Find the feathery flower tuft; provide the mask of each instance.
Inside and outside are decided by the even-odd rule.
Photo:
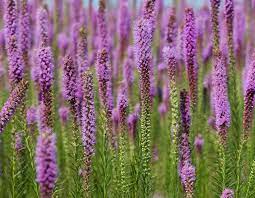
[[[18,17],[16,1],[14,0],[6,0],[5,5],[5,37],[7,53],[8,57],[9,67],[9,77],[10,83],[13,89],[18,82],[20,82],[23,77],[24,73],[24,62],[18,44]]]
[[[40,46],[44,47],[49,46],[49,41],[50,43],[49,36],[49,26],[50,28],[49,22],[48,13],[46,9],[45,8],[41,8],[38,10],[37,17],[37,29],[38,43],[39,41],[38,46]]]
[[[41,197],[43,198],[47,198],[52,197],[53,192],[57,178],[58,174],[57,162],[56,149],[56,136],[52,132],[50,129],[46,129],[45,131],[41,132],[38,138],[37,142],[35,159],[36,165],[37,178],[36,179],[39,184]]]
[[[82,139],[84,148],[85,160],[85,171],[83,177],[84,175],[85,183],[85,190],[88,186],[88,181],[91,170],[92,162],[92,156],[93,156],[95,152],[96,132],[96,119],[94,103],[93,77],[88,71],[84,73],[83,80],[84,85],[83,90],[84,96],[83,94],[82,109],[82,119],[81,123],[82,129]]]
[[[74,102],[76,97],[76,89],[77,69],[75,65],[71,55],[66,55],[63,62],[64,67],[63,70],[63,87],[64,91],[63,92],[65,99],[71,102]]]
[[[220,198],[234,198],[234,191],[231,189],[224,189],[224,192],[223,190],[222,194]]]
[[[28,126],[29,125],[35,124],[37,120],[37,108],[33,107],[31,107],[27,109],[26,118]]]
[[[187,133],[185,134],[189,135],[190,126],[191,122],[190,109],[190,99],[187,91],[186,90],[182,90],[180,94],[180,107],[181,117],[182,133]]]
[[[130,16],[128,6],[128,1],[126,0],[120,0],[120,4],[118,18],[118,32],[120,43],[120,53],[123,53],[119,56],[122,58],[127,47],[129,41],[130,27]]]
[[[96,68],[97,72],[98,79],[99,83],[99,90],[101,102],[102,105],[105,105],[106,110],[109,111],[108,114],[113,109],[113,105],[112,86],[112,81],[111,83],[112,78],[111,73],[110,62],[108,54],[106,49],[103,49],[98,51]]]
[[[123,133],[123,130],[125,130],[126,126],[127,113],[128,105],[128,101],[126,88],[124,83],[123,82],[120,86],[118,95],[117,100],[117,106],[119,114],[120,127],[121,127]]]
[[[197,153],[201,154],[203,149],[204,144],[204,140],[201,134],[198,134],[195,138],[194,145],[197,152]]]
[[[108,50],[109,48],[108,33],[106,19],[105,13],[106,5],[105,0],[100,0],[99,2],[99,6],[98,11],[97,18],[99,38],[100,38],[99,45],[100,48],[104,48]]]
[[[12,118],[16,111],[18,107],[22,103],[25,96],[26,92],[28,88],[28,82],[24,80],[20,81],[10,94],[9,98],[7,100],[3,106],[0,113],[0,134],[2,133],[5,127],[11,118]]]
[[[69,115],[69,108],[68,108],[64,106],[60,107],[58,111],[61,122],[65,124],[67,123]]]
[[[31,47],[32,41],[32,37],[31,20],[29,12],[30,11],[29,8],[28,0],[22,0],[21,3],[20,21],[20,28],[19,33],[20,31],[20,44],[21,50],[23,54],[24,59],[25,61],[28,57],[28,52]]]
[[[184,165],[181,171],[181,180],[184,186],[184,189],[186,193],[186,197],[188,198],[192,198],[193,193],[195,184],[196,177],[195,172],[195,167],[193,166],[189,163],[188,163]]]
[[[191,98],[192,105],[193,109],[196,105],[197,101],[197,88],[198,68],[196,56],[197,51],[196,48],[196,32],[195,19],[194,12],[192,8],[187,8],[185,11],[185,24],[184,33],[185,39],[184,46],[185,62],[187,70],[189,83]]]
[[[177,23],[176,18],[176,12],[175,8],[171,8],[169,12],[170,12],[169,14],[167,26],[165,34],[165,39],[169,47],[176,47],[177,43],[176,44],[176,40],[178,33]]]
[[[231,117],[230,109],[230,105],[228,99],[227,77],[226,66],[226,60],[224,56],[220,53],[219,52],[215,58],[216,58],[214,64],[213,77],[213,81],[212,94],[216,120],[216,127],[221,138],[222,143],[226,144],[227,133],[227,129],[230,125]]]
[[[210,0],[211,4],[211,9],[212,17],[211,15],[212,20],[213,30],[213,44],[214,42],[213,49],[213,53],[216,54],[219,50],[219,44],[220,40],[219,31],[219,12],[220,4],[221,0]]]

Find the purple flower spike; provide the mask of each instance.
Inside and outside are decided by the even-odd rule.
[[[28,2],[27,0],[22,0],[21,3],[20,28],[19,33],[20,31],[20,44],[21,50],[23,53],[24,60],[25,58],[26,60],[28,55],[28,51],[31,47],[32,41],[32,34],[30,13]]]
[[[126,124],[127,115],[128,105],[128,100],[126,87],[124,83],[123,82],[120,86],[118,94],[117,102],[117,106],[119,114],[120,125],[122,130],[125,130]]]
[[[37,30],[38,42],[39,40],[38,46],[40,46],[44,47],[49,46],[49,28],[50,26],[48,13],[46,9],[45,8],[41,8],[38,10],[37,17]]]
[[[92,162],[91,161],[93,156],[95,152],[96,134],[96,119],[94,103],[93,77],[92,74],[88,72],[86,72],[83,77],[84,86],[83,89],[84,87],[83,93],[84,91],[82,106],[82,119],[81,123],[82,129],[82,139],[84,148],[85,158],[85,162],[86,168],[84,173],[85,181],[85,182],[89,182],[87,180],[91,171]]]
[[[38,58],[39,70],[39,75],[40,79],[39,80],[41,91],[42,92],[49,91],[51,88],[53,84],[54,69],[53,60],[53,56],[50,47],[45,47],[38,49]]]
[[[98,79],[99,83],[99,91],[101,100],[101,104],[105,106],[106,107],[106,111],[110,111],[113,109],[113,105],[112,86],[112,78],[111,73],[110,62],[107,50],[105,49],[103,49],[98,51],[96,68],[97,70]]]
[[[202,151],[204,144],[204,140],[201,134],[198,134],[195,138],[194,145],[197,152],[197,153],[201,154],[202,152]]]
[[[105,0],[100,0],[99,3],[98,14],[97,16],[98,30],[100,40],[99,45],[100,48],[104,48],[108,50],[109,49],[108,38],[108,33],[106,20],[105,11],[106,5]]]
[[[87,33],[85,28],[83,27],[82,26],[79,32],[78,45],[77,51],[77,55],[78,71],[80,78],[82,78],[83,72],[87,70],[89,66],[88,61],[88,49],[87,44],[88,46],[87,39]]]
[[[185,197],[192,197],[192,196],[194,189],[196,177],[195,172],[195,167],[193,166],[189,163],[188,163],[184,165],[181,171],[181,180],[184,186],[184,190],[185,190],[187,196]]]
[[[226,60],[224,56],[220,53],[218,53],[214,64],[213,77],[213,85],[212,90],[213,102],[215,111],[216,123],[216,127],[220,136],[221,136],[222,143],[226,144],[227,133],[227,129],[230,125],[231,117],[230,109],[230,105],[228,99],[227,77],[226,66]]]
[[[77,69],[72,58],[72,56],[68,55],[66,55],[63,62],[64,67],[63,70],[63,80],[64,98],[69,101],[71,102],[75,100],[76,96],[76,87]]]
[[[198,69],[196,55],[197,52],[196,47],[196,42],[197,38],[196,33],[195,19],[194,12],[192,8],[187,8],[185,11],[185,29],[184,27],[185,34],[184,32],[185,38],[184,46],[185,62],[186,66],[188,75],[189,84],[191,97],[192,107],[195,107],[197,102],[197,81]]]
[[[152,27],[151,32],[152,30],[152,34],[155,28],[156,12],[156,0],[146,0],[144,1],[143,14],[143,18],[148,20]]]
[[[24,147],[23,142],[23,132],[16,132],[15,135],[15,146],[16,152],[20,152],[23,148]]]
[[[234,191],[231,189],[225,189],[222,193],[222,194],[220,198],[234,198]]]
[[[31,107],[27,109],[26,117],[27,123],[28,125],[32,125],[36,123],[37,121],[37,108],[33,107]]]
[[[8,57],[9,67],[9,78],[12,89],[19,82],[20,82],[23,77],[24,73],[24,62],[18,44],[18,30],[17,32],[18,24],[18,17],[16,1],[14,0],[6,0],[5,5],[5,37],[7,53]]]
[[[123,75],[124,81],[126,84],[126,85],[129,89],[130,92],[131,90],[131,88],[134,81],[134,74],[133,53],[133,49],[134,48],[130,47],[128,49],[128,54],[127,58],[124,62],[123,69]]]
[[[189,135],[190,126],[191,122],[190,109],[190,99],[187,91],[186,90],[182,90],[180,94],[180,107],[181,117],[182,133],[187,133],[185,134]]]
[[[37,175],[36,179],[39,184],[41,197],[43,198],[47,198],[52,197],[53,192],[57,178],[58,174],[56,146],[56,138],[55,134],[53,134],[51,130],[47,129],[47,130],[41,132],[39,135],[37,142],[35,159],[36,167],[36,171]]]
[[[28,88],[28,82],[23,80],[22,81],[17,84],[17,85],[10,94],[9,98],[7,100],[3,106],[0,113],[0,134],[2,133],[5,127],[9,121],[15,113],[19,105],[23,102],[25,95],[26,91]]]
[[[61,55],[65,56],[64,55],[66,54],[69,44],[69,39],[65,33],[61,33],[58,35],[57,44],[58,42],[58,47],[60,51]]]
[[[168,20],[165,36],[165,40],[166,40],[169,47],[176,47],[176,40],[178,33],[176,17],[176,12],[175,8],[171,8],[170,11],[169,15]]]
[[[118,33],[120,41],[120,52],[123,53],[119,56],[122,57],[123,57],[125,51],[127,47],[129,41],[130,27],[130,15],[128,7],[128,1],[126,0],[120,0],[119,14],[118,19]]]
[[[61,107],[60,107],[58,111],[61,122],[65,124],[67,123],[69,115],[69,108],[64,106],[63,106]]]
[[[166,114],[168,109],[166,104],[163,102],[159,105],[158,110],[159,113],[161,118],[164,118]]]

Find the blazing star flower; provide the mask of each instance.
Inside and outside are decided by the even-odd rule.
[[[185,29],[184,27],[185,33],[184,51],[185,57],[185,62],[187,70],[191,97],[192,107],[195,107],[197,102],[197,82],[198,68],[197,64],[196,55],[197,51],[196,50],[196,35],[195,18],[193,9],[189,8],[188,7],[185,11]]]
[[[16,152],[20,152],[24,147],[23,142],[23,134],[24,136],[23,132],[16,132],[15,135],[15,146]]]
[[[14,0],[7,0],[5,3],[5,34],[6,48],[8,57],[9,67],[9,78],[12,89],[14,88],[16,84],[22,80],[24,73],[24,63],[20,50],[18,43],[18,17],[16,1]]]
[[[130,27],[130,15],[128,5],[128,1],[126,0],[120,0],[119,8],[118,21],[118,29],[117,27],[120,43],[120,50],[119,48],[121,55],[120,53],[120,58],[122,58],[127,47],[129,41]]]
[[[201,134],[198,134],[195,138],[194,145],[197,152],[197,153],[201,154],[202,152],[203,147],[204,143],[204,140]]]
[[[86,168],[84,173],[85,181],[85,182],[89,182],[87,180],[91,171],[92,162],[91,161],[93,156],[95,152],[96,132],[96,119],[94,103],[93,77],[92,74],[88,72],[86,72],[83,77],[84,86],[83,89],[84,96],[83,94],[82,109],[82,115],[81,124],[82,138],[84,149],[85,158],[85,162]]]
[[[4,104],[1,110],[0,115],[0,134],[2,133],[5,127],[8,123],[15,113],[19,105],[23,102],[26,92],[28,88],[28,82],[24,80],[23,80],[21,81],[20,81],[10,94],[9,98],[7,100]]]
[[[32,37],[31,20],[29,12],[29,5],[27,0],[22,0],[21,3],[20,21],[20,28],[19,33],[20,31],[20,44],[21,50],[23,54],[24,59],[27,59],[28,54],[28,50],[31,48],[32,40],[31,35]]]
[[[53,192],[57,178],[58,174],[57,160],[56,151],[56,137],[49,128],[45,130],[46,131],[40,132],[37,142],[35,158],[36,168],[36,172],[37,174],[36,179],[39,184],[41,197],[46,198],[52,197]]]
[[[126,126],[127,113],[128,105],[128,100],[126,88],[124,83],[123,82],[120,86],[117,99],[117,106],[119,114],[119,116],[120,126],[122,130],[125,130]]]
[[[134,48],[130,47],[128,49],[128,55],[125,61],[124,60],[123,69],[123,78],[126,85],[129,89],[129,92],[131,92],[132,85],[134,81],[134,74],[133,57],[133,49]]]
[[[227,129],[230,125],[231,117],[230,109],[230,105],[228,99],[227,77],[226,66],[226,60],[223,55],[220,54],[222,53],[218,53],[214,64],[213,77],[213,85],[212,90],[213,102],[215,111],[216,123],[216,127],[220,136],[221,136],[222,143],[226,143],[227,133]]]
[[[35,124],[37,120],[37,108],[33,107],[31,107],[27,109],[26,118],[28,126],[29,125]]]
[[[210,0],[211,4],[212,21],[213,29],[213,41],[214,45],[213,46],[213,51],[215,55],[219,50],[219,42],[220,38],[219,33],[219,9],[221,0]]]
[[[99,5],[97,17],[98,32],[100,40],[99,45],[100,48],[104,48],[108,50],[109,48],[108,33],[106,21],[105,10],[106,6],[105,4],[105,0],[101,0],[99,1]]]
[[[224,189],[224,192],[223,190],[222,194],[220,198],[234,198],[234,191],[231,189]]]
[[[184,165],[181,171],[181,179],[183,186],[184,184],[184,189],[186,193],[186,197],[192,197],[192,196],[194,189],[196,177],[195,172],[195,167],[193,166],[189,163],[188,163]]]
[[[49,46],[50,39],[49,38],[49,26],[50,28],[49,22],[49,18],[47,10],[44,8],[40,8],[37,13],[37,23],[38,21],[37,28],[38,43],[39,41],[38,46],[40,46],[44,47]]]
[[[67,123],[69,115],[69,108],[64,106],[61,106],[58,111],[61,122],[65,124]]]
[[[176,18],[176,12],[175,8],[171,8],[169,14],[167,26],[165,35],[165,39],[169,47],[176,47],[177,43],[176,45],[176,40],[178,33],[177,23]]]
[[[182,131],[188,135],[189,135],[190,126],[191,122],[190,109],[190,99],[187,91],[186,90],[182,90],[184,91],[181,91],[180,96],[180,105],[181,119]]]
[[[61,33],[57,35],[59,36],[58,37],[57,41],[58,45],[58,49],[60,50],[61,55],[65,56],[64,55],[66,54],[69,44],[69,39],[65,33]]]

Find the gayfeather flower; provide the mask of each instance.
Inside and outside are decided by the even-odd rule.
[[[77,73],[77,69],[74,63],[72,56],[68,55],[66,55],[63,61],[64,68],[63,69],[63,86],[64,92],[63,90],[64,98],[67,100],[71,102],[74,102],[76,97],[76,89],[77,83],[76,85]]]
[[[204,144],[204,140],[201,134],[198,134],[195,138],[194,145],[197,152],[197,153],[201,154],[203,149]]]
[[[121,130],[125,130],[126,126],[127,113],[128,107],[128,102],[127,91],[124,83],[123,82],[120,86],[117,99],[117,106],[119,114],[119,118]],[[123,132],[125,131],[120,131]]]
[[[15,113],[19,105],[23,102],[25,95],[26,92],[28,88],[28,82],[24,80],[21,80],[12,91],[10,94],[9,98],[7,100],[4,104],[1,110],[0,115],[0,134],[2,133],[5,127],[8,123]]]
[[[244,42],[246,26],[246,23],[244,11],[241,6],[237,7],[234,18],[234,32],[233,30],[234,43],[235,45],[234,44],[236,54],[241,52]]]
[[[213,29],[213,53],[216,54],[219,50],[219,43],[220,39],[219,32],[219,12],[220,4],[221,0],[210,0],[211,4],[211,14]]]
[[[85,28],[83,27],[82,26],[79,32],[78,43],[77,51],[77,55],[78,71],[80,78],[82,78],[83,72],[87,70],[89,66],[88,61],[88,49],[87,44],[88,46],[87,39],[87,33]]]
[[[7,53],[8,57],[9,67],[9,77],[10,83],[13,89],[15,85],[19,82],[20,82],[23,77],[24,73],[24,62],[18,44],[18,17],[16,1],[14,0],[7,0],[5,3],[5,37]]]
[[[42,47],[41,49],[40,47],[37,53],[37,57],[39,66],[39,81],[41,94],[42,98],[48,93],[45,93],[50,91],[53,84],[54,69],[53,60],[53,56],[50,47]]]
[[[228,30],[229,31],[233,32],[233,28],[234,12],[234,4],[233,0],[225,0],[225,14],[226,22]]]
[[[66,54],[69,44],[69,39],[65,33],[61,33],[59,34],[58,35],[57,41],[58,45],[58,49],[60,50],[61,55],[65,56],[64,55]]]
[[[116,134],[118,133],[119,126],[119,122],[120,118],[119,117],[119,113],[118,108],[114,108],[112,111],[112,121],[113,127],[112,125],[113,129],[113,133]]]
[[[57,178],[58,174],[56,146],[56,136],[52,132],[50,129],[46,129],[46,130],[41,132],[39,135],[37,142],[35,158],[36,168],[36,174],[37,172],[36,180],[39,184],[40,190],[40,194],[42,198],[48,198],[52,197],[53,192]]]
[[[198,67],[196,57],[196,52],[197,54],[196,47],[196,32],[195,19],[194,12],[192,8],[187,8],[185,11],[185,39],[184,46],[185,62],[187,70],[189,83],[191,97],[192,107],[195,107],[197,102],[197,83]]]
[[[99,41],[99,46],[100,48],[104,48],[108,50],[109,48],[108,33],[106,21],[105,11],[106,5],[105,0],[101,0],[99,1],[99,5],[97,17],[98,32],[100,40]]]
[[[234,191],[231,189],[224,189],[224,192],[223,190],[222,194],[220,198],[234,198]]]
[[[188,198],[192,198],[193,192],[194,190],[196,177],[195,172],[195,167],[193,166],[189,163],[188,163],[184,165],[181,171],[181,180],[184,187],[184,189],[186,193],[186,197]]]
[[[20,44],[21,52],[23,53],[23,57],[26,63],[28,60],[28,52],[31,47],[32,41],[32,35],[31,22],[31,18],[30,18],[28,1],[26,0],[22,0],[21,3],[20,21],[20,30],[19,28],[20,36]]]
[[[129,41],[130,27],[130,15],[128,7],[128,1],[126,0],[120,0],[119,5],[118,23],[118,32],[120,43],[120,50],[119,48],[121,55],[120,53],[120,58],[122,59],[124,55],[124,53],[127,47]]]
[[[37,59],[39,67],[39,81],[40,93],[39,97],[40,107],[39,106],[40,112],[40,117],[39,121],[41,129],[40,131],[44,131],[43,127],[52,127],[53,125],[52,112],[52,88],[54,76],[54,72],[53,57],[50,47],[42,47],[38,49]]]
[[[182,133],[184,133],[188,135],[189,135],[190,126],[191,122],[190,109],[190,99],[187,91],[186,90],[182,90],[184,91],[181,91],[180,96],[180,107],[181,117]]]
[[[65,124],[67,123],[69,115],[69,108],[64,106],[63,106],[61,107],[60,107],[58,111],[61,122]]]
[[[37,119],[37,108],[33,107],[31,107],[27,109],[26,116],[27,123],[28,125],[32,125],[36,123]]]
[[[127,119],[128,130],[130,135],[134,140],[135,138],[136,133],[138,118],[139,120],[139,114],[136,112],[134,112],[130,114]]]
[[[176,12],[175,8],[171,8],[169,14],[167,26],[165,34],[165,39],[169,47],[176,47],[177,43],[176,45],[176,40],[178,33],[177,23],[176,18]]]
[[[124,60],[123,69],[123,78],[125,83],[129,90],[128,91],[132,93],[132,85],[134,81],[134,68],[133,63],[134,65],[133,60],[133,49],[134,48],[130,47],[128,49],[128,55],[125,61]]]
[[[23,142],[23,132],[16,132],[15,135],[15,146],[16,152],[20,152],[24,147]]]
[[[46,9],[44,8],[40,8],[37,13],[37,36],[38,36],[37,40],[38,46],[40,46],[44,47],[49,46],[50,39],[49,38],[49,28],[50,26],[48,13]]]
[[[156,12],[156,0],[146,0],[145,2],[144,0],[143,14],[143,18],[148,20],[151,25],[152,26],[150,30],[151,30],[153,34],[153,32],[155,28]]]
[[[152,60],[151,44],[152,38],[151,23],[146,19],[142,19],[137,22],[134,30],[135,56],[136,63],[140,76],[140,81],[141,103],[141,134],[140,138],[141,148],[141,162],[143,169],[142,171],[141,169],[143,188],[144,192],[149,195],[151,190],[150,185],[150,180],[151,174],[150,165],[151,155],[150,146],[151,142],[150,138],[151,132],[151,94],[150,96],[151,87]]]
[[[91,170],[92,163],[91,161],[93,156],[95,152],[96,134],[96,119],[94,103],[93,77],[92,74],[87,71],[84,75],[83,78],[84,85],[83,90],[84,96],[83,94],[82,109],[82,117],[81,121],[82,131],[82,139],[84,148],[85,160],[85,170],[84,174],[85,180],[85,188],[87,188],[88,183],[88,178],[90,174]]]
[[[227,77],[226,66],[226,60],[224,56],[220,53],[217,53],[219,54],[215,57],[216,59],[214,63],[213,78],[213,85],[212,90],[213,102],[215,111],[216,123],[216,127],[221,138],[222,143],[226,144],[227,133],[227,129],[230,125],[231,117],[230,109],[230,105],[228,99]]]
[[[249,130],[250,130],[252,123],[254,111],[255,94],[255,90],[253,89],[247,89],[246,92],[244,100],[244,104],[243,121],[243,125],[244,135],[245,139],[247,139]]]
[[[164,61],[167,66],[168,70],[168,76],[170,81],[175,81],[176,70],[177,64],[176,57],[175,48],[171,47],[164,47],[163,49],[163,53]]]
[[[112,87],[112,78],[111,71],[110,62],[107,50],[104,47],[103,49],[98,51],[96,67],[99,84],[99,95],[100,93],[101,104],[105,107],[107,116],[110,120],[111,116],[111,112],[113,108],[113,104]]]

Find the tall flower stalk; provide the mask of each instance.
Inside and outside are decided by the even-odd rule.
[[[187,8],[185,11],[185,20],[184,35],[185,39],[184,46],[185,62],[187,70],[188,75],[189,85],[191,97],[192,106],[193,110],[196,107],[197,103],[197,93],[198,89],[197,86],[198,70],[198,66],[196,56],[197,51],[196,48],[196,39],[197,41],[196,34],[195,17],[194,12],[192,8]]]
[[[7,54],[8,58],[9,68],[9,81],[12,88],[13,90],[15,86],[15,85],[20,82],[24,75],[24,63],[22,55],[20,49],[18,39],[18,18],[17,5],[15,0],[6,0],[5,5],[5,37]]]
[[[139,139],[140,160],[139,175],[139,186],[141,187],[141,191],[145,196],[149,196],[152,190],[151,181],[151,169],[150,165],[151,155],[151,98],[150,94],[151,86],[151,72],[152,54],[151,49],[152,35],[151,24],[148,19],[142,19],[137,22],[134,32],[135,52],[135,58],[138,69],[140,76],[140,80],[141,102],[140,100],[141,108],[141,131]]]
[[[94,103],[94,96],[93,81],[93,77],[91,73],[87,71],[87,72],[84,73],[83,78],[83,90],[84,96],[83,94],[82,109],[82,119],[81,124],[82,140],[84,149],[85,165],[83,173],[84,181],[84,189],[87,197],[88,196],[89,196],[90,189],[89,188],[89,180],[92,170],[92,158],[95,153],[96,133],[96,119]]]
[[[174,52],[175,48],[173,47],[165,47],[163,50],[164,60],[167,67],[169,81],[169,85],[171,92],[170,97],[170,101],[171,105],[168,106],[170,106],[171,122],[169,133],[169,142],[171,139],[170,148],[170,171],[175,171],[174,172],[172,172],[171,180],[173,181],[169,181],[169,185],[171,185],[171,189],[170,187],[168,191],[173,197],[178,196],[175,194],[171,194],[175,192],[176,192],[176,186],[172,184],[177,182],[178,177],[177,174],[177,170],[178,152],[177,147],[178,141],[179,119],[179,106],[177,89],[176,80],[176,72],[177,66],[176,55]]]
[[[20,81],[12,92],[11,92],[9,97],[3,106],[0,113],[0,133],[2,133],[5,127],[8,123],[15,113],[17,109],[21,104],[24,100],[25,95],[28,88],[28,82],[24,80],[23,80],[21,81]]]
[[[56,137],[54,133],[49,129],[45,129],[45,131],[42,131],[39,136],[37,142],[35,159],[36,163],[36,167],[37,177],[36,179],[39,184],[40,190],[40,194],[42,198],[48,198],[52,197],[54,189],[58,174],[57,160],[56,151]]]

